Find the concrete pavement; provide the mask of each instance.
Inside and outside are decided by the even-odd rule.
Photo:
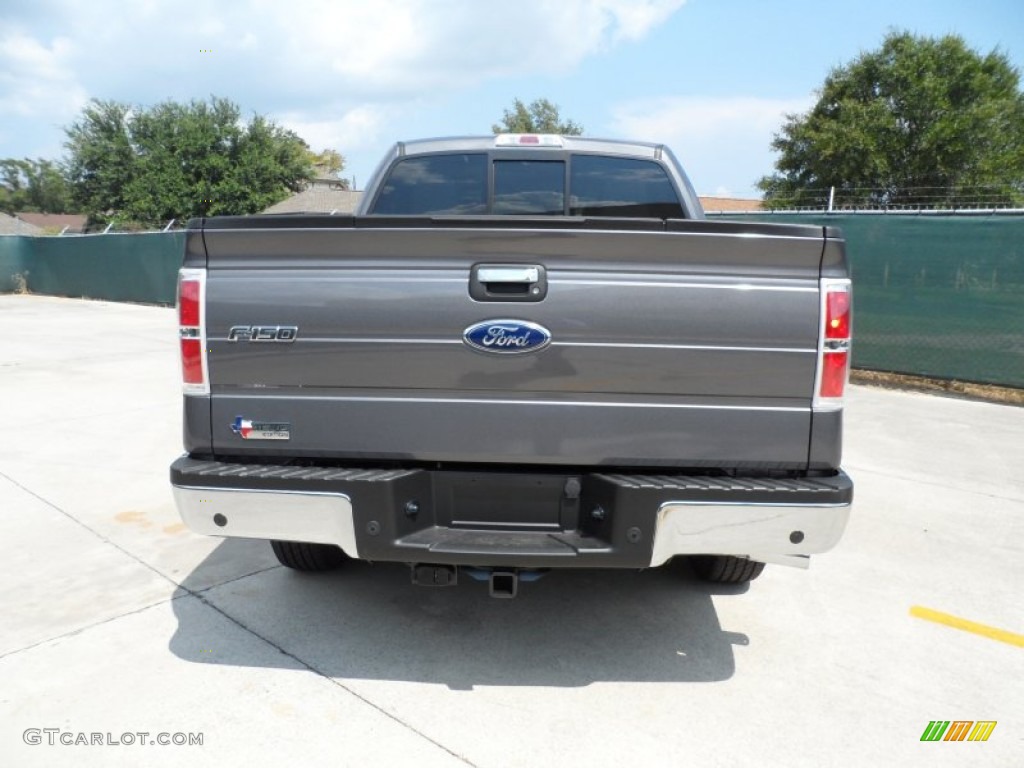
[[[509,602],[489,599],[484,586],[466,579],[455,589],[412,588],[404,566],[355,564],[334,574],[310,576],[280,568],[265,543],[206,539],[187,532],[176,515],[167,482],[167,465],[181,450],[175,314],[169,309],[31,296],[0,296],[0,396],[4,405],[0,477],[0,765],[435,765],[518,766],[727,765],[731,766],[1014,765],[1024,751],[1024,647],[910,616],[914,605],[1024,635],[1024,409],[854,386],[847,413],[846,467],[857,483],[854,513],[845,539],[834,552],[814,558],[809,572],[770,566],[748,589],[709,587],[693,579],[684,564],[643,572],[554,572]],[[933,720],[997,720],[988,742],[920,742],[922,731]],[[149,744],[160,736],[201,735],[202,744]]]

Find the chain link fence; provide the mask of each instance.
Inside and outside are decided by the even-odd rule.
[[[735,220],[839,226],[844,232],[854,283],[854,326],[853,365],[857,368],[1024,388],[1024,215],[1016,213],[982,215],[795,213],[729,214]]]
[[[942,211],[951,212],[1019,209],[1024,203],[1024,186],[1018,178],[1001,184],[903,187],[858,187],[850,185],[802,189],[791,194],[776,192],[762,202],[765,209],[778,211],[841,212],[864,211]]]

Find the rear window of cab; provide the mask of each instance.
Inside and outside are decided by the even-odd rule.
[[[414,156],[401,159],[393,166],[381,189],[370,213],[378,215],[557,215],[656,218],[684,218],[684,212],[677,193],[665,169],[657,162],[641,159],[599,155],[576,154],[556,159],[493,159],[493,176],[489,179],[489,154],[482,152]]]

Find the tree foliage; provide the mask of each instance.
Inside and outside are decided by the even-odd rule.
[[[838,200],[856,205],[956,205],[970,201],[992,204],[1019,204],[1024,198],[1024,97],[1019,89],[1019,75],[1004,54],[995,51],[983,56],[971,50],[960,36],[925,38],[902,32],[890,32],[879,50],[862,54],[850,64],[833,69],[827,77],[814,107],[805,115],[790,114],[771,145],[779,154],[776,173],[757,182],[769,205],[817,205],[833,186]]]
[[[501,123],[492,125],[492,132],[496,134],[505,133],[531,133],[573,135],[582,135],[583,126],[571,120],[561,121],[558,106],[546,99],[537,99],[527,105],[516,97],[512,109],[504,109]]]
[[[340,153],[332,149],[326,149],[318,153],[307,151],[309,161],[318,174],[323,174],[330,177],[335,178],[342,182],[348,181],[340,178],[340,174],[345,165],[345,159]]]
[[[0,210],[9,213],[24,211],[50,213],[64,213],[73,212],[70,187],[62,169],[58,164],[44,159],[35,160],[8,158],[0,161]]]
[[[193,101],[185,105],[170,101],[147,108],[137,108],[119,102],[95,100],[85,107],[79,120],[66,129],[69,157],[67,166],[75,200],[94,222],[135,222],[152,226],[174,219],[224,214],[247,214],[259,212],[302,188],[313,172],[308,146],[298,136],[257,115],[244,124],[238,107],[228,100],[214,97],[207,102]]]

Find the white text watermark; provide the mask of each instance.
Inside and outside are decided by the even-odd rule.
[[[128,731],[120,733],[106,732],[88,732],[67,730],[59,728],[28,728],[23,733],[23,741],[29,745],[100,746],[132,746],[139,745],[148,746],[165,745],[186,746],[203,746],[204,733],[162,732],[138,732]]]

